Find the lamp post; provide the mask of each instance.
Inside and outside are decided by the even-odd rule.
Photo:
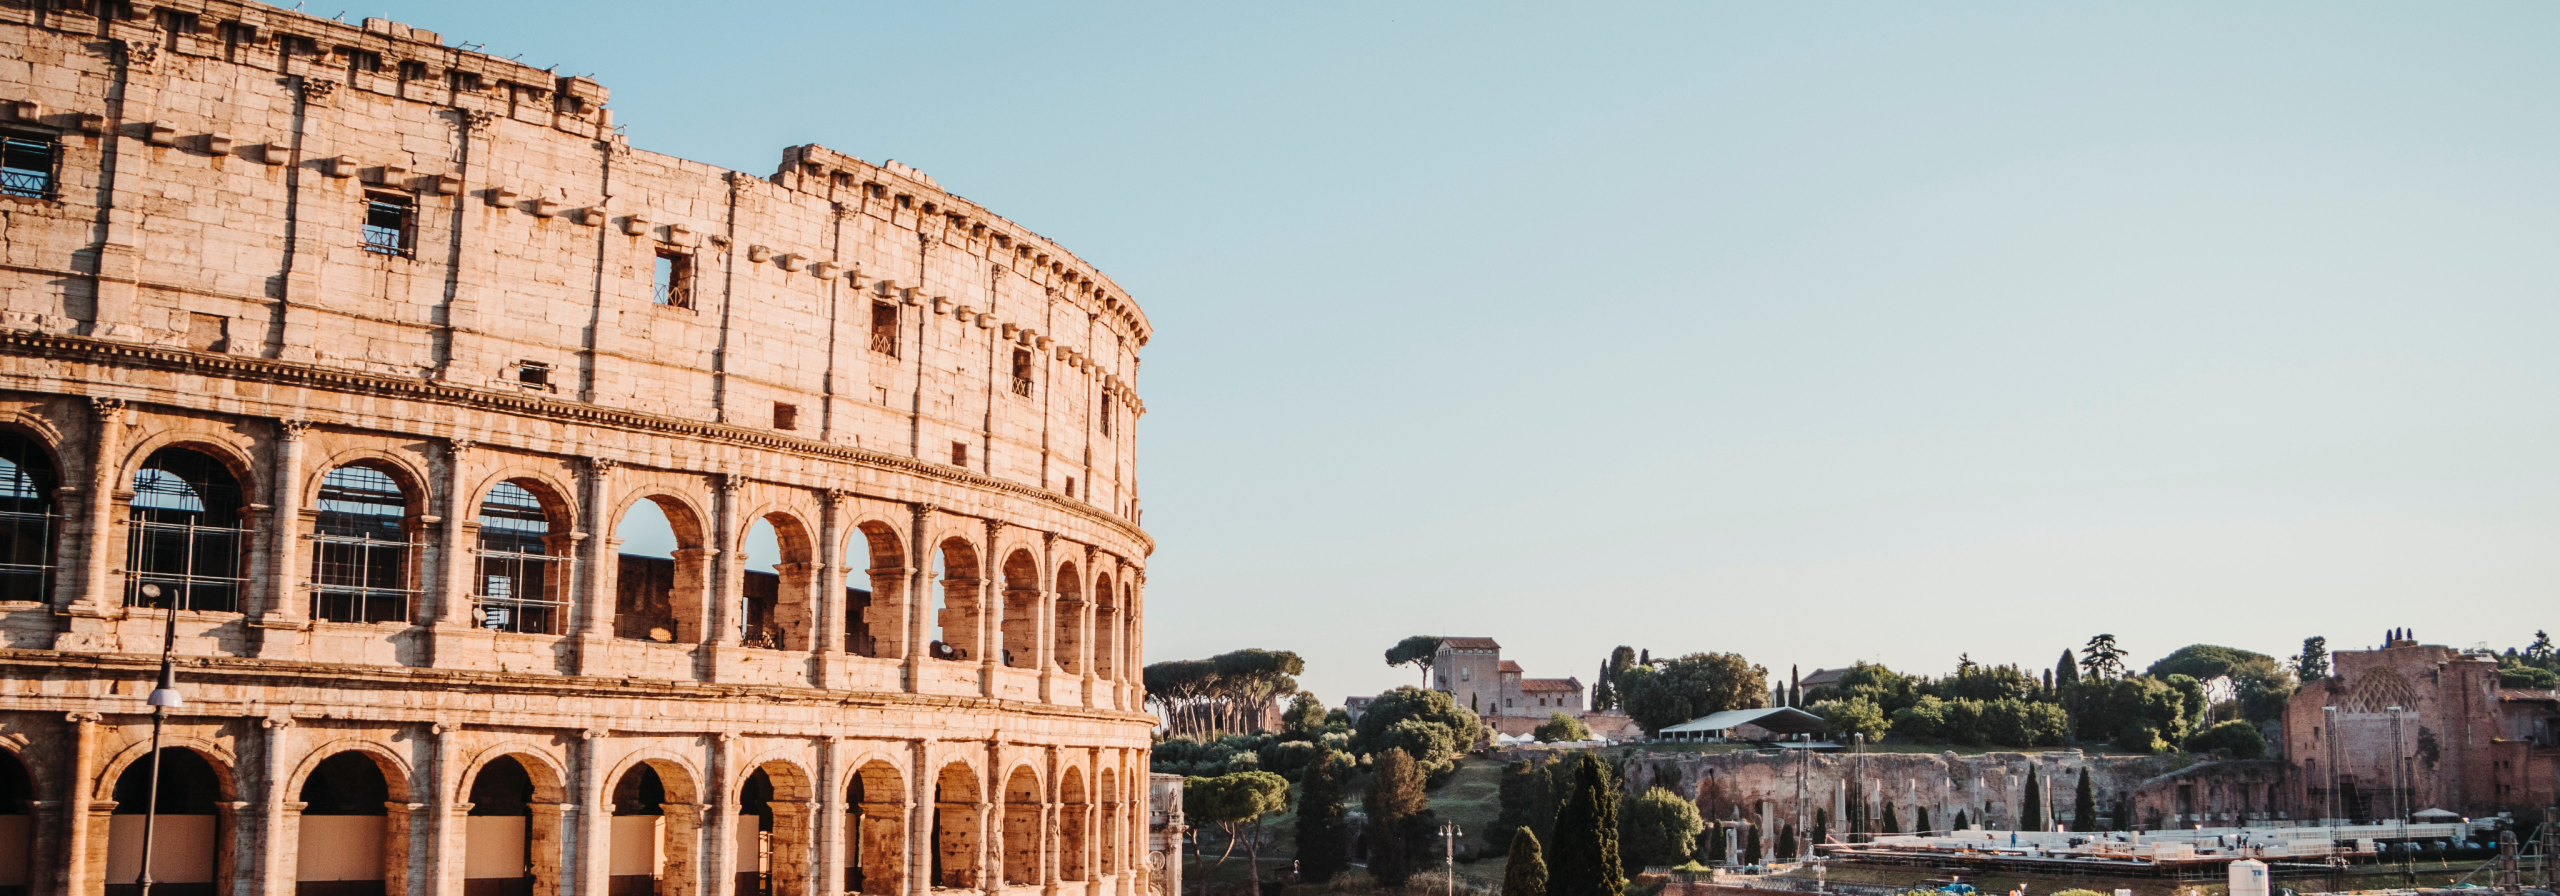
[[[153,713],[149,781],[137,884],[140,896],[149,896],[153,883],[151,875],[157,804],[162,763],[161,748],[165,718],[169,710],[183,706],[183,698],[175,685],[173,656],[175,607],[173,602],[163,608],[166,618],[163,649],[158,684],[146,700]],[[157,601],[164,595],[160,585],[147,583],[140,586],[139,593],[147,601]]]
[[[1454,896],[1454,840],[1464,832],[1455,821],[1444,821],[1440,831],[1444,840],[1444,873],[1446,877],[1445,893],[1449,896]]]

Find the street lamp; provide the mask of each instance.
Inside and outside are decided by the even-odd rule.
[[[166,617],[159,681],[147,700],[153,715],[149,782],[141,847],[142,851],[137,882],[139,896],[149,896],[153,883],[151,872],[162,759],[161,748],[165,718],[169,710],[183,706],[184,699],[176,687],[173,658],[175,607],[173,603],[163,607]],[[145,583],[137,590],[147,603],[160,600],[165,592],[158,584]]]
[[[1444,872],[1446,876],[1445,890],[1448,896],[1454,896],[1454,839],[1464,833],[1456,821],[1444,821],[1440,831],[1444,839]]]

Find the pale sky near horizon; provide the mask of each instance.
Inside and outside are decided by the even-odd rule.
[[[1738,651],[1778,673],[1867,659],[1937,675],[1957,658],[2043,666],[2098,631],[2114,633],[2140,664],[2193,641],[2288,655],[2310,634],[2354,649],[2401,625],[2430,643],[2516,645],[2560,620],[2560,66],[2560,8],[2546,4],[821,4],[384,2],[353,8],[604,82],[635,146],[763,175],[797,142],[905,163],[1080,254],[1130,291],[1157,327],[1138,385],[1145,527],[1160,541],[1149,576],[1149,661],[1265,646],[1307,656],[1306,684],[1329,702],[1419,680],[1379,655],[1409,633],[1493,636],[1536,677],[1590,676],[1611,646]]]

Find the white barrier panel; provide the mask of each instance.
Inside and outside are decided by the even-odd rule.
[[[153,878],[155,883],[212,883],[214,879],[218,815],[159,815],[153,831]],[[120,884],[133,882],[139,874],[145,816],[137,814],[111,815],[105,882]]]
[[[307,816],[301,816],[296,881],[368,881],[384,879],[383,851],[387,820],[385,816]]]
[[[526,840],[528,818],[523,816],[468,816],[466,827],[466,851],[463,876],[467,879],[517,879],[529,876]]]

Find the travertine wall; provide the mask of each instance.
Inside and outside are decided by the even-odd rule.
[[[303,789],[330,756],[362,755],[387,783],[384,893],[463,896],[466,886],[474,780],[506,759],[530,776],[526,893],[721,893],[762,861],[737,850],[750,784],[772,820],[766,886],[779,895],[967,889],[1132,894],[1146,889],[1147,748],[1153,723],[1138,687],[1148,538],[1138,527],[1135,370],[1150,324],[1117,286],[1067,251],[901,167],[795,146],[768,178],[632,150],[614,130],[603,86],[446,46],[441,36],[374,19],[354,26],[243,2],[0,3],[0,132],[51,159],[0,196],[0,427],[26,484],[1,579],[42,585],[0,605],[0,748],[29,771],[30,850],[38,895],[103,892],[119,781],[148,752],[147,694],[167,618],[138,588],[161,570],[135,549],[136,477],[166,451],[207,459],[239,487],[239,550],[210,575],[239,597],[175,612],[183,707],[169,717],[168,744],[211,763],[223,858],[203,893],[282,894],[295,890]],[[386,476],[399,509],[398,574],[359,590],[397,618],[351,621],[320,609],[335,585],[320,568],[326,477],[349,466]],[[554,617],[522,630],[493,631],[483,504],[503,483],[539,497]],[[664,510],[679,540],[670,638],[616,636],[617,523],[641,500]],[[660,870],[634,884],[611,869],[612,794],[645,765],[666,788]],[[755,522],[774,526],[785,554],[774,644],[743,638],[742,549]],[[668,297],[655,274],[661,257],[690,273]],[[398,223],[368,234],[377,201]]]
[[[2302,686],[2291,699],[2284,722],[2285,759],[2299,787],[2293,794],[2305,816],[2332,812],[2349,819],[2391,818],[2395,813],[2439,809],[2472,817],[2513,810],[2528,818],[2560,801],[2560,696],[2552,692],[2503,688],[2496,662],[2487,656],[2399,639],[2379,649],[2332,653],[2332,675]]]

